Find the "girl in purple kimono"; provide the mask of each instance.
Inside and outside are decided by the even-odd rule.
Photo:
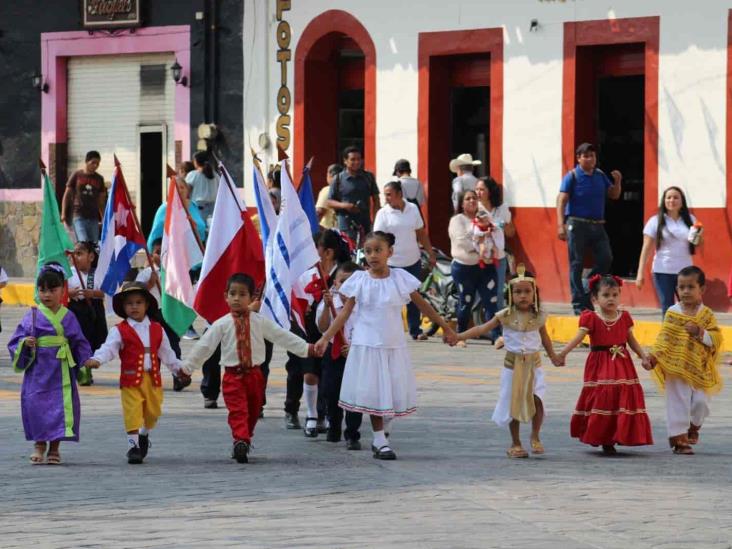
[[[62,440],[79,441],[80,402],[76,381],[78,364],[83,364],[92,354],[89,344],[83,335],[77,319],[62,303],[64,288],[64,270],[58,263],[49,263],[42,267],[37,280],[37,286],[40,305],[27,312],[18,326],[8,345],[15,371],[24,373],[21,395],[22,420],[27,441],[35,441],[34,451],[30,458],[31,463],[61,464],[59,447]],[[44,459],[48,442],[50,447]]]

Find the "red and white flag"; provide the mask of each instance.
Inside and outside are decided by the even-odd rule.
[[[235,273],[245,273],[253,278],[258,289],[263,283],[265,266],[261,240],[252,222],[238,189],[224,180],[233,181],[223,165],[219,164],[223,172],[219,185],[208,239],[203,259],[201,276],[197,285],[194,308],[201,316],[211,323],[229,312],[224,297],[228,278]]]

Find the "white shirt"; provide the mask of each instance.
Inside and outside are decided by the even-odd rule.
[[[423,186],[419,180],[410,176],[403,176],[399,178],[402,188],[403,198],[410,200],[415,200],[420,206],[424,204],[425,200]]]
[[[83,280],[83,286],[79,278],[79,271],[72,267],[72,276],[68,280],[68,290],[74,290],[80,288],[88,288],[88,272],[80,272]],[[82,301],[85,299],[83,295],[72,299],[76,301]]]
[[[213,353],[221,343],[221,357],[220,364],[224,366],[236,366],[240,364],[237,349],[236,324],[230,313],[214,322],[195,345],[183,364],[184,371],[190,372],[204,363]],[[255,312],[250,312],[250,336],[252,365],[261,365],[265,359],[265,339],[285,349],[298,356],[305,358],[308,354],[308,343],[294,334],[282,328],[271,320]]]
[[[185,180],[192,188],[190,199],[195,202],[204,204],[207,203],[215,202],[218,189],[218,178],[214,173],[214,178],[210,179],[205,176],[203,172],[193,170],[187,174]]]
[[[343,334],[346,342],[350,342],[352,339],[354,328],[354,320],[357,316],[358,305],[356,304],[343,328]],[[344,303],[339,293],[334,293],[333,298],[333,303],[336,315],[340,314],[341,310],[343,309]],[[325,310],[325,302],[321,301],[317,306],[316,315],[316,319],[320,319],[321,315],[323,315]],[[331,318],[331,322],[335,319]]]
[[[467,172],[462,175],[455,177],[452,182],[452,199],[454,211],[457,212],[459,195],[469,190],[474,191],[478,180],[471,172]]]
[[[509,321],[504,316],[511,311],[508,309],[504,309],[495,314],[502,325],[505,349],[508,351],[519,354],[528,354],[540,351],[543,347],[541,339],[540,329],[545,323],[545,319],[542,314],[537,317],[532,314],[526,313],[514,313]],[[520,330],[518,324],[522,322],[527,322],[529,318],[534,323],[535,329]],[[512,327],[512,322],[517,324]]]
[[[379,230],[391,233],[396,237],[392,256],[388,261],[388,266],[401,267],[409,267],[420,260],[420,250],[416,235],[416,231],[424,227],[424,224],[417,206],[404,200],[404,211],[392,207],[387,204],[377,212],[373,227],[374,231]]]
[[[119,356],[119,352],[122,347],[122,337],[117,325],[110,329],[106,340],[102,345],[94,354],[92,359],[104,364]],[[176,356],[170,345],[167,336],[163,330],[161,343],[158,352],[158,356],[161,362],[173,373],[177,372],[180,368],[182,363]],[[126,320],[136,333],[142,342],[143,347],[150,348],[150,327],[151,323],[148,317],[145,317],[143,321],[138,322],[130,318]],[[149,371],[153,368],[149,352],[145,352],[143,367],[145,371]]]
[[[1,267],[0,268],[0,283],[7,283],[9,279],[7,274],[5,270]]]
[[[680,216],[676,221],[664,213],[665,223],[660,246],[655,252],[651,272],[663,274],[676,274],[682,269],[693,264],[689,248],[688,235],[690,229]],[[643,230],[643,234],[653,239],[655,244],[658,221],[657,216],[653,216],[647,222]],[[694,223],[696,219],[692,214],[691,218]]]
[[[512,215],[508,206],[504,203],[499,206],[489,211],[493,222],[500,230],[501,236],[495,239],[495,243],[498,250],[498,259],[502,259],[506,257],[505,248],[505,238],[504,227],[512,221]]]
[[[152,271],[151,267],[147,267],[147,268],[140,270],[137,275],[135,281],[144,283],[147,286],[152,275]],[[160,291],[156,285],[152,285],[154,286],[148,290],[155,298],[159,307],[163,306],[162,305]]]

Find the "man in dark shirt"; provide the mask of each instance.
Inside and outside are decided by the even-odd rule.
[[[359,238],[370,232],[375,214],[379,207],[379,191],[372,173],[362,170],[362,153],[357,147],[346,147],[343,153],[343,161],[346,169],[336,176],[330,186],[327,205],[336,211],[339,229],[344,232],[358,244]]]
[[[77,241],[87,241],[96,243],[99,239],[101,214],[105,206],[106,198],[106,190],[103,177],[97,173],[101,158],[98,151],[89,151],[86,155],[85,168],[74,172],[68,180],[62,202],[61,221],[74,228]]]
[[[612,261],[612,254],[608,236],[604,228],[605,198],[616,199],[620,197],[622,174],[616,170],[611,172],[613,182],[600,170],[596,168],[597,162],[596,148],[591,144],[583,143],[576,150],[577,166],[564,176],[557,199],[558,238],[568,243],[570,275],[570,283],[573,311],[578,315],[585,309],[594,309],[588,296],[581,281],[585,255],[588,247],[593,253],[594,263],[591,275],[609,273]]]

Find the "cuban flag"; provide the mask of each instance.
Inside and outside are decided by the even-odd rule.
[[[299,306],[300,299],[308,300],[300,281],[302,276],[320,260],[313,239],[309,220],[301,205],[299,198],[288,172],[286,160],[282,160],[281,187],[282,200],[276,226],[267,239],[265,255],[267,280],[263,298],[263,305],[260,312],[284,328],[290,329],[290,319],[293,314],[298,322],[303,326],[302,311]]]
[[[145,240],[138,227],[120,164],[115,155],[115,167],[112,179],[112,183],[106,205],[103,220],[98,263],[95,278],[101,281],[99,288],[107,295],[112,296],[123,281],[125,276],[131,267],[131,260],[138,250],[145,247]]]

